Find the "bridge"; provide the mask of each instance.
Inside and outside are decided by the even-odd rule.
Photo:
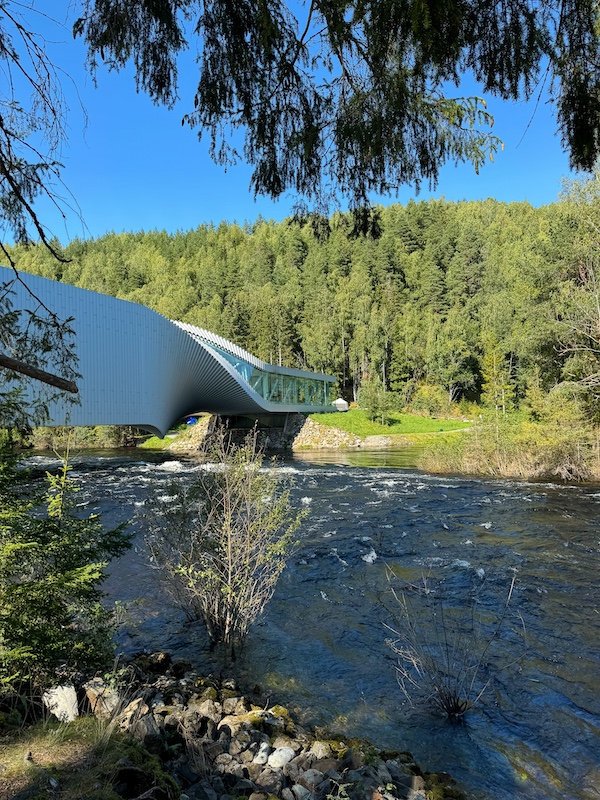
[[[99,425],[129,425],[142,428],[162,436],[180,419],[201,412],[232,416],[255,416],[293,412],[315,412],[334,411],[329,392],[336,380],[333,376],[268,364],[227,340],[202,328],[169,319],[144,306],[37,276],[19,273],[24,285],[14,282],[12,300],[15,311],[31,307],[31,296],[26,287],[60,318],[73,317],[78,367],[79,405],[52,403],[49,409],[50,425],[94,426]],[[0,266],[0,284],[14,279],[14,271]]]

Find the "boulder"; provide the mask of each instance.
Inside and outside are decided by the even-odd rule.
[[[77,694],[73,684],[68,683],[53,687],[43,694],[42,699],[43,703],[54,716],[61,722],[71,722],[78,717],[78,711]]]
[[[104,719],[109,719],[117,714],[123,703],[123,699],[117,691],[106,685],[103,679],[99,678],[94,678],[83,685],[87,698],[93,713],[97,717]]]

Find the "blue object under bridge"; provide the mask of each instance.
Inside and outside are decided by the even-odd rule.
[[[0,266],[0,283],[11,283],[13,309],[29,308],[32,299],[25,286],[60,318],[73,317],[78,364],[80,405],[50,404],[50,425],[132,425],[162,435],[179,420],[199,412],[208,412],[224,416],[241,416],[303,412],[335,411],[330,394],[336,379],[332,376],[268,364],[227,340],[202,328],[168,319],[144,306],[37,276],[20,273],[21,282],[16,281],[12,270]]]

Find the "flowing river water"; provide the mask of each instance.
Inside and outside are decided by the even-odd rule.
[[[274,468],[294,480],[293,499],[309,511],[298,536],[299,543],[262,618],[253,629],[233,668],[243,687],[257,684],[272,700],[296,710],[304,723],[318,724],[345,735],[368,738],[379,747],[411,751],[424,770],[448,771],[475,797],[498,799],[600,798],[600,486],[578,486],[429,475],[410,468],[410,453],[309,454],[282,461]],[[75,456],[73,476],[84,486],[78,498],[87,511],[99,511],[108,526],[129,519],[137,512],[135,547],[111,567],[106,587],[110,602],[118,601],[125,610],[117,645],[125,652],[165,649],[205,672],[223,670],[199,623],[190,623],[170,604],[148,562],[143,539],[143,502],[151,494],[160,494],[174,477],[188,479],[204,466],[194,460],[121,454]],[[508,613],[482,661],[481,672],[490,685],[461,725],[434,714],[428,706],[408,704],[396,681],[396,657],[385,642],[394,609],[389,589],[389,572],[417,585],[428,574],[441,583],[448,603],[460,606],[465,596],[481,587],[482,609],[489,614],[488,637],[515,577]],[[51,460],[37,455],[32,459],[42,467]],[[418,632],[422,611],[416,610],[415,626]]]

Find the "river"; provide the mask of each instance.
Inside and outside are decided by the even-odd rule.
[[[306,454],[280,462],[274,469],[294,480],[293,499],[308,510],[296,548],[263,617],[253,629],[233,669],[244,686],[260,685],[263,693],[297,711],[303,722],[322,725],[345,735],[366,737],[379,747],[411,751],[424,769],[449,772],[476,797],[497,800],[600,797],[600,487],[434,476],[410,468],[410,454]],[[474,652],[490,635],[515,577],[507,614],[482,661],[481,676],[490,683],[480,701],[458,725],[432,713],[429,706],[408,704],[396,681],[395,656],[385,642],[395,609],[388,581],[390,571],[407,584],[418,584],[428,575],[450,608],[470,609],[464,598],[476,594],[484,632],[471,644]],[[116,639],[123,652],[166,649],[205,672],[222,670],[199,624],[191,624],[169,604],[145,555],[142,521],[136,522],[135,548],[111,566],[106,588],[110,602],[121,602],[126,620]],[[103,515],[104,523],[113,525],[143,511],[144,499],[176,478],[190,479],[201,466],[196,460],[121,454],[75,456],[73,476],[81,480],[80,506]],[[433,623],[426,607],[414,605],[415,627],[426,641]],[[471,628],[467,612],[463,632],[468,645]],[[51,460],[37,455],[32,459],[42,467]]]

